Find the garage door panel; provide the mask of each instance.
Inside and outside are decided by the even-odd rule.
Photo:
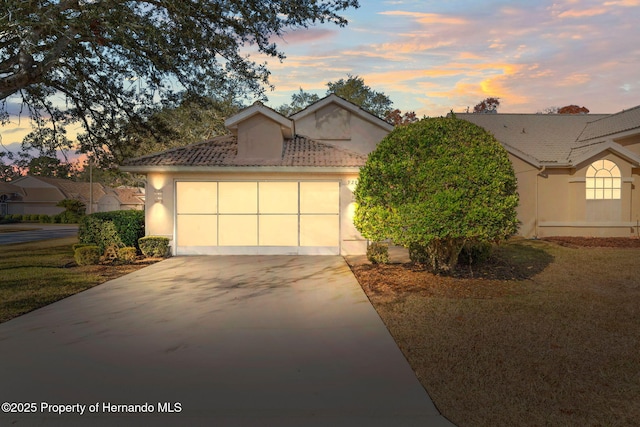
[[[259,219],[259,246],[298,246],[298,215],[261,215]]]
[[[213,213],[217,212],[217,182],[176,182],[177,201],[176,206],[177,214],[192,214]]]
[[[219,213],[224,214],[245,214],[258,212],[258,201],[257,182],[219,182]]]
[[[177,246],[213,246],[217,245],[217,228],[215,225],[216,215],[178,215],[177,222]]]
[[[258,246],[258,236],[257,215],[219,215],[219,246]]]
[[[268,181],[237,181],[195,182],[183,181],[176,183],[176,245],[179,254],[198,254],[202,253],[219,254],[339,254],[340,238],[340,186],[338,182]]]
[[[337,214],[339,211],[339,185],[335,182],[300,182],[300,214]]]
[[[300,215],[300,246],[338,246],[339,226],[339,219],[338,215]]]
[[[261,214],[298,214],[298,182],[259,182],[259,208]]]

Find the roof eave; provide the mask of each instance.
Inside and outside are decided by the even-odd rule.
[[[610,151],[623,158],[635,167],[640,166],[640,156],[627,149],[619,144],[610,140],[599,146],[594,146],[594,149],[588,151],[580,156],[573,159],[573,164],[578,165],[586,161],[590,158],[598,155],[605,151]]]
[[[333,167],[327,166],[121,166],[119,169],[125,172],[140,173],[209,173],[213,172],[218,173],[269,173],[273,172],[284,173],[319,173],[323,174],[338,173],[359,173],[361,167],[357,166],[337,166]]]

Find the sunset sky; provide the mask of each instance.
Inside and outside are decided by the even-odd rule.
[[[590,0],[526,1],[441,0],[437,1],[387,0],[360,0],[361,7],[345,12],[350,23],[344,29],[328,23],[305,30],[289,31],[284,38],[274,40],[288,57],[282,62],[268,61],[276,91],[267,93],[269,105],[275,107],[290,101],[291,94],[300,88],[324,96],[327,82],[353,75],[361,76],[369,86],[388,95],[399,109],[429,116],[446,115],[450,110],[463,111],[489,96],[501,98],[500,113],[536,113],[549,107],[576,104],[589,108],[592,113],[614,113],[640,104],[640,0],[594,1]],[[28,119],[0,129],[4,145],[13,148],[27,131]]]
[[[288,56],[282,64],[271,63],[276,91],[269,93],[270,104],[279,105],[289,100],[291,93],[299,88],[323,95],[326,91],[326,82],[344,78],[347,74],[360,75],[369,86],[390,96],[396,108],[416,111],[419,115],[438,116],[454,111],[463,111],[490,96],[501,98],[500,112],[536,113],[548,107],[575,104],[589,108],[594,113],[611,113],[640,104],[640,0],[594,1],[589,0],[529,1],[489,1],[467,0],[429,1],[393,0],[385,1],[361,0],[361,8],[347,12],[350,23],[345,29],[327,25],[290,33],[279,43]]]

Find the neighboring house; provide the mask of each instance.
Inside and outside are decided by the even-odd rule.
[[[122,188],[113,189],[98,183],[76,182],[63,179],[34,176],[24,176],[7,183],[0,183],[0,214],[38,214],[55,215],[63,212],[64,208],[55,206],[63,199],[78,199],[87,206],[87,213],[103,211],[131,209],[144,209],[144,193],[142,189]],[[91,188],[93,192],[93,205],[90,210]]]
[[[516,174],[520,199],[518,214],[521,223],[519,233],[525,237],[566,236],[637,236],[639,232],[640,210],[640,193],[638,189],[640,174],[640,106],[610,115],[594,114],[561,115],[557,114],[456,114],[457,117],[475,123],[492,133],[508,152]]]
[[[224,122],[233,134],[131,160],[120,169],[147,175],[146,234],[170,237],[173,254],[349,254],[366,252],[366,242],[353,226],[353,191],[356,186],[360,167],[364,165],[367,156],[393,128],[390,124],[335,95],[330,95],[288,118],[259,103],[243,110]]]

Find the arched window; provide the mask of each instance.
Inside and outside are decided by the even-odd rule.
[[[616,164],[609,160],[598,160],[590,165],[586,173],[586,200],[613,200],[621,198],[621,176],[620,171]]]

